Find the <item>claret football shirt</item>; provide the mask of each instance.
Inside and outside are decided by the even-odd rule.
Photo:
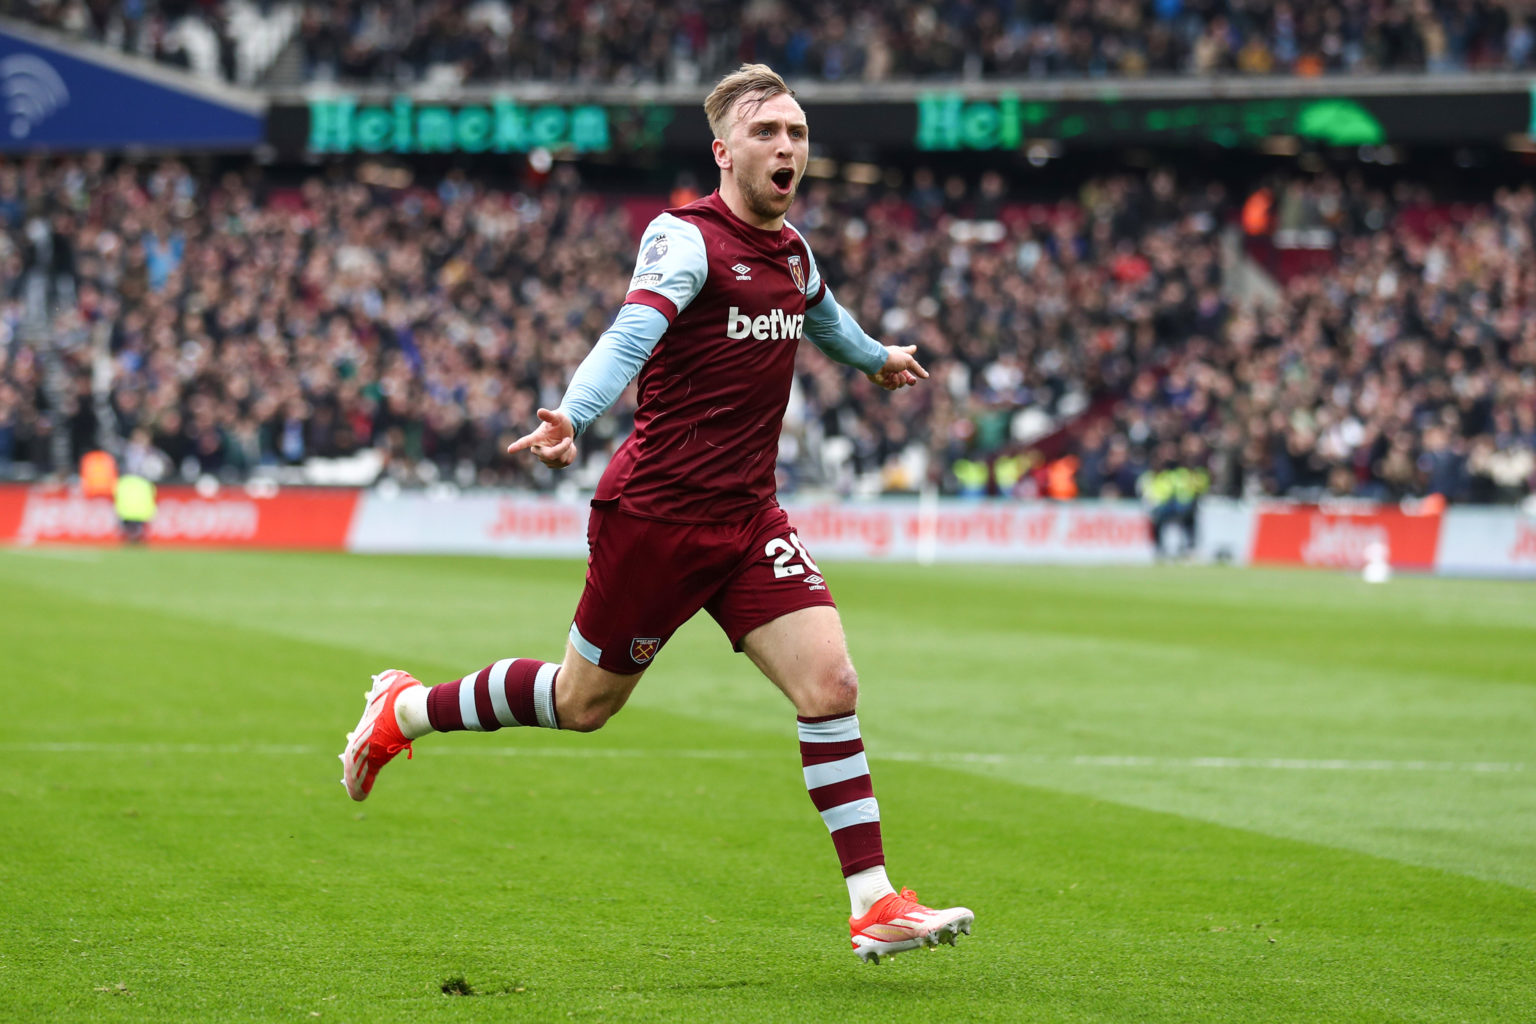
[[[806,242],[792,226],[767,231],[744,223],[714,194],[652,220],[643,237],[626,304],[651,307],[667,322],[640,372],[635,429],[616,452],[599,485],[598,500],[618,499],[619,508],[638,516],[680,522],[715,522],[744,518],[775,501],[775,467],[782,420],[788,402],[799,340],[807,334],[807,310],[817,311],[809,335],[828,354],[872,374],[884,364],[887,351],[835,307],[816,309],[830,299]]]

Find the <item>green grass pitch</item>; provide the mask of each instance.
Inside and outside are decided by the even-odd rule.
[[[977,912],[976,933],[958,945],[866,966],[848,951],[845,896],[831,845],[802,787],[791,708],[701,617],[674,638],[621,716],[590,737],[521,730],[427,738],[385,772],[366,805],[345,798],[337,756],[373,671],[401,666],[435,683],[507,656],[558,657],[581,582],[580,563],[284,554],[0,550],[0,649],[4,654],[0,784],[0,1021],[715,1021],[1536,1021],[1536,586],[1407,577],[1373,588],[1348,575],[1227,569],[1094,570],[835,565],[829,567],[862,680],[862,716],[894,880],[934,904],[966,903]]]

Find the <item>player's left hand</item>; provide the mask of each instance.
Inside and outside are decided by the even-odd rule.
[[[915,385],[919,379],[927,379],[929,374],[914,357],[916,345],[906,346],[885,346],[888,357],[883,367],[875,373],[866,375],[872,382],[887,390],[894,391],[903,387]]]
[[[577,453],[574,438],[575,431],[568,415],[559,409],[553,411],[541,408],[536,411],[541,423],[535,430],[511,443],[507,450],[510,455],[528,449],[546,466],[553,469],[564,468],[574,462]]]

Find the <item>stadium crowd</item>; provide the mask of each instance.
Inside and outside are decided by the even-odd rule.
[[[808,181],[794,214],[840,301],[884,341],[917,343],[935,379],[896,401],[805,347],[781,453],[785,484],[874,493],[937,482],[950,492],[1067,497],[1133,495],[1142,472],[1171,461],[1208,468],[1216,494],[1395,498],[1436,493],[1457,501],[1516,500],[1532,492],[1536,462],[1536,190],[1504,190],[1458,217],[1435,217],[1428,197],[1405,185],[1391,195],[1329,177],[1292,187],[1337,236],[1335,267],[1291,279],[1272,306],[1248,307],[1227,297],[1219,239],[1237,200],[1218,185],[1192,187],[1165,171],[1104,176],[1054,204],[1017,204],[996,172],[973,183],[920,170],[896,188]],[[384,475],[413,485],[437,480],[550,488],[557,479],[537,464],[501,457],[503,446],[560,397],[565,381],[624,298],[638,230],[661,201],[643,208],[586,191],[569,164],[540,184],[503,192],[454,171],[428,188],[368,184],[339,167],[291,187],[268,186],[254,167],[203,179],[175,160],[139,165],[91,157],[0,165],[0,471],[50,473],[107,437],[131,466],[171,476],[241,478],[268,468],[377,451]],[[632,392],[590,430],[574,480],[591,481],[629,426]]]
[[[1516,0],[1348,0],[1340,4],[1313,0],[1066,0],[985,0],[960,4],[910,0],[832,4],[758,0],[744,5],[716,0],[611,0],[595,3],[434,0],[301,0],[298,36],[308,78],[407,83],[442,75],[461,82],[533,79],[566,83],[701,82],[747,61],[765,61],[795,79],[875,81],[898,77],[951,78],[1218,73],[1315,75],[1342,72],[1528,69],[1536,65],[1536,35],[1529,6]],[[173,30],[184,18],[200,19],[230,52],[230,0],[145,0],[124,4],[93,0],[0,0],[0,10],[174,63],[187,63]],[[226,78],[233,75],[233,57],[220,63]]]
[[[182,29],[189,26],[214,47],[213,67],[224,80],[235,80],[237,37],[231,26],[227,2],[202,3],[197,0],[131,0],[125,4],[116,0],[0,0],[0,14],[28,21],[124,52],[146,57],[168,66],[189,69],[193,66],[192,53]]]

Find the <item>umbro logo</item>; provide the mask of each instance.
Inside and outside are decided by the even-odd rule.
[[[751,281],[751,268],[743,264],[738,263],[730,268],[737,274],[736,280],[741,281]]]

